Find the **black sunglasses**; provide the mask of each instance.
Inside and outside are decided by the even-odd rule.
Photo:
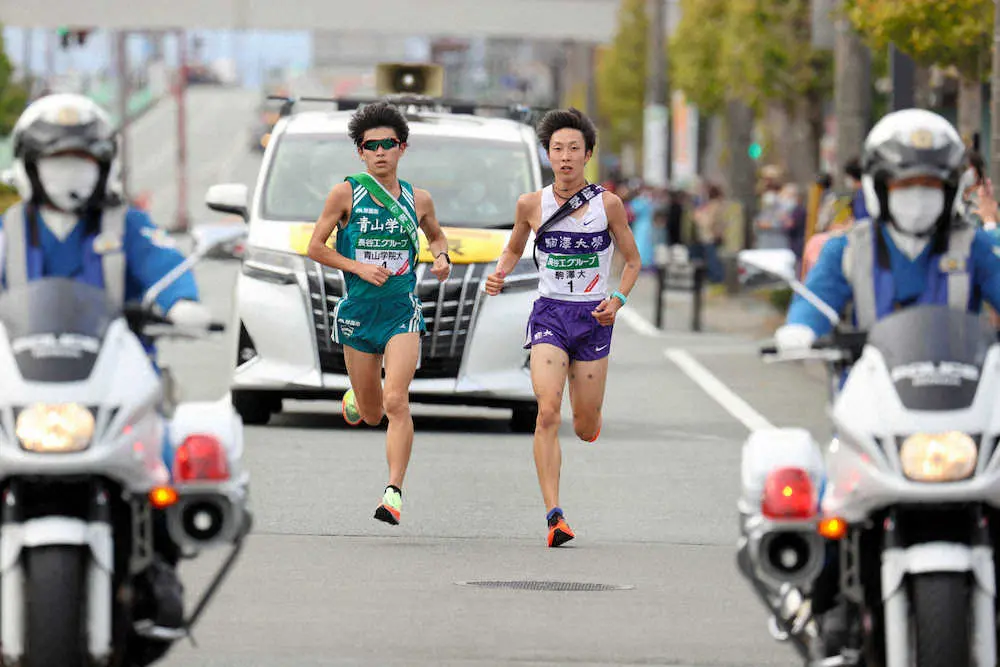
[[[390,150],[401,143],[398,139],[392,138],[388,138],[380,140],[370,140],[363,142],[362,147],[364,150],[375,151],[380,147],[386,150]]]

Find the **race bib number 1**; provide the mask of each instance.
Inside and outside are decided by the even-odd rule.
[[[600,282],[599,261],[597,254],[590,253],[588,254],[560,255],[553,254],[549,255],[545,266],[553,275],[561,293],[567,294],[588,293],[594,290]]]

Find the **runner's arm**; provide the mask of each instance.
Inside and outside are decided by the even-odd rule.
[[[357,273],[357,262],[346,257],[326,245],[341,221],[349,214],[353,191],[349,183],[345,181],[337,184],[332,188],[324,205],[324,209],[316,223],[308,247],[308,256],[315,261],[326,266],[351,273]]]
[[[414,188],[414,196],[417,210],[420,217],[420,227],[427,238],[429,251],[435,260],[443,253],[448,253],[447,239],[436,216],[436,212],[431,195],[426,190]]]
[[[530,214],[533,204],[533,194],[523,194],[517,200],[514,225],[507,244],[500,256],[497,263],[496,271],[505,275],[510,273],[522,257],[526,243],[531,232],[530,219]]]
[[[625,207],[621,199],[613,193],[604,193],[604,203],[610,232],[625,261],[619,287],[619,291],[627,297],[633,288],[640,272],[641,266],[640,255],[633,235],[629,226]]]

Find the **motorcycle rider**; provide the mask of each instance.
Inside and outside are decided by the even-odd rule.
[[[965,148],[955,128],[945,119],[927,110],[909,109],[890,113],[877,123],[867,137],[864,148],[862,185],[869,219],[860,220],[848,233],[828,240],[804,285],[839,313],[851,302],[854,324],[860,332],[869,330],[876,321],[902,308],[918,305],[946,305],[953,309],[978,313],[984,300],[995,308],[1000,307],[1000,260],[988,235],[961,216],[959,182],[963,172]],[[835,653],[845,627],[844,606],[839,602],[839,552],[834,541],[827,544],[827,560],[813,592],[813,610],[824,629],[827,656]],[[775,344],[782,353],[810,348],[816,338],[830,332],[832,324],[816,307],[797,295],[789,308],[786,323],[775,332]]]
[[[117,132],[106,113],[90,99],[76,94],[55,94],[38,99],[24,111],[13,129],[14,183],[21,198],[0,217],[0,289],[8,289],[44,277],[68,277],[104,289],[114,305],[140,300],[146,291],[185,259],[166,234],[152,223],[147,214],[124,201],[120,180]],[[158,555],[146,576],[151,599],[149,617],[159,628],[176,629],[183,625],[183,593],[174,569],[180,554],[167,535],[162,513],[155,513],[154,547]],[[158,295],[154,309],[179,326],[207,329],[211,313],[198,302],[198,290],[193,276],[189,271]],[[163,457],[168,471],[172,469],[173,455],[169,442],[165,442]],[[144,344],[155,364],[155,349],[148,341]]]

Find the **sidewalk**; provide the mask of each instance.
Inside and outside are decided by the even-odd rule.
[[[784,315],[768,301],[767,291],[744,291],[734,295],[727,295],[722,285],[708,285],[705,290],[702,308],[702,335],[727,334],[755,340],[770,337],[778,326],[784,322]],[[693,297],[692,293],[668,291],[665,295],[664,302],[663,329],[667,332],[684,332],[696,337],[700,334],[691,331]],[[655,324],[655,296],[657,284],[655,274],[643,272],[630,296],[628,306],[650,323]]]

